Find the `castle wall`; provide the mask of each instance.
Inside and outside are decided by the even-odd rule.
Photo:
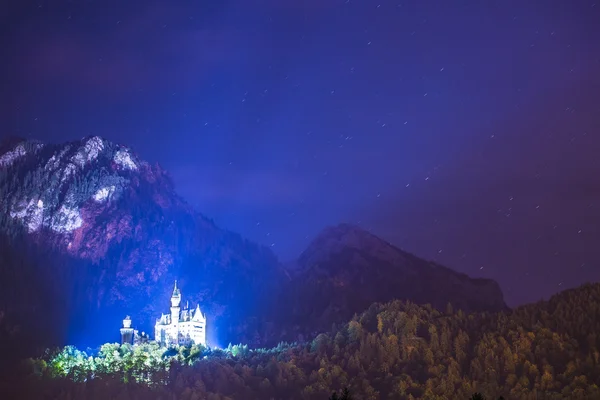
[[[183,345],[192,344],[192,343],[206,345],[206,333],[205,331],[206,325],[205,321],[191,321],[181,321],[177,324],[161,325],[157,324],[155,328],[155,340],[166,345],[173,344]]]

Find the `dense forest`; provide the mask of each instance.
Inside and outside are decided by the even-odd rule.
[[[505,312],[466,314],[449,306],[443,311],[402,301],[374,305],[342,326],[335,327],[306,343],[283,344],[271,349],[250,349],[244,345],[230,346],[226,349],[212,349],[195,346],[172,349],[161,348],[151,343],[140,346],[106,344],[97,351],[81,351],[71,347],[46,352],[42,357],[24,361],[4,380],[0,390],[9,392],[10,398],[94,399],[326,399],[348,387],[351,399],[462,399],[477,398],[498,399],[589,399],[600,398],[600,340],[596,333],[600,327],[600,284],[591,284],[560,293],[549,300]]]

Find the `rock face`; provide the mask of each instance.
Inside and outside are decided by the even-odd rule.
[[[74,286],[83,287],[76,298],[66,296],[76,309],[71,311],[78,321],[86,320],[86,331],[99,332],[105,340],[118,339],[119,322],[127,312],[142,331],[151,329],[155,319],[168,310],[173,281],[178,278],[184,296],[193,306],[198,301],[209,316],[209,339],[218,344],[252,335],[252,327],[240,325],[240,320],[248,321],[259,312],[267,295],[286,277],[273,253],[268,249],[247,241],[238,235],[218,228],[212,221],[190,208],[175,192],[168,176],[160,167],[143,162],[129,148],[111,143],[99,137],[90,137],[60,145],[44,145],[38,142],[14,140],[5,145],[0,160],[0,227],[3,233],[13,238],[21,238],[64,256],[60,265],[52,265],[57,258],[47,259],[47,269],[72,269],[71,281],[64,281],[65,292],[72,292]],[[49,286],[61,286],[60,282],[47,282]],[[18,281],[15,285],[28,285],[32,282]]]
[[[486,279],[474,279],[445,267],[419,258],[403,251],[362,229],[352,225],[342,224],[322,231],[299,257],[294,275],[286,291],[286,302],[289,306],[288,316],[290,324],[306,334],[311,335],[323,329],[330,329],[332,322],[342,322],[365,310],[374,302],[386,302],[396,299],[405,299],[421,304],[429,304],[444,311],[449,302],[456,309],[467,311],[494,311],[507,309],[501,289],[495,281]],[[311,332],[301,327],[312,328]]]
[[[118,331],[124,315],[131,315],[134,327],[151,333],[155,319],[168,310],[173,281],[177,278],[184,304],[188,301],[192,307],[199,303],[208,320],[208,342],[214,345],[243,342],[252,345],[269,345],[282,339],[291,340],[330,329],[332,323],[345,321],[368,308],[371,303],[402,299],[431,304],[443,309],[449,301],[456,309],[493,311],[506,308],[498,285],[493,281],[471,278],[436,264],[419,259],[356,227],[343,225],[324,230],[298,259],[298,268],[286,272],[270,249],[248,241],[236,234],[219,228],[210,220],[194,210],[176,194],[170,179],[165,171],[140,159],[129,149],[98,137],[89,137],[61,145],[44,145],[38,142],[15,139],[0,145],[0,283],[0,335],[2,344],[10,343],[9,337],[32,341],[38,338],[56,342],[91,345],[119,340]]]

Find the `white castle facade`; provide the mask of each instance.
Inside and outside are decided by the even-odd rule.
[[[162,314],[160,319],[157,319],[155,326],[155,340],[162,345],[184,345],[197,344],[206,345],[206,317],[202,313],[198,304],[195,310],[191,311],[187,305],[183,310],[180,308],[181,296],[180,290],[177,287],[177,281],[175,285],[171,300],[170,314]]]
[[[177,286],[177,281],[175,285],[171,300],[170,314],[162,314],[160,318],[156,320],[155,329],[155,341],[164,346],[187,345],[200,344],[206,347],[206,317],[201,311],[199,305],[194,310],[190,310],[188,305],[182,310],[180,306],[181,300],[181,293]],[[123,322],[123,328],[121,328],[121,342],[137,344],[147,341],[148,337],[143,331],[140,337],[137,331],[131,328],[131,321],[128,316]]]

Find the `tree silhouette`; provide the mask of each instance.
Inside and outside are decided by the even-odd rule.
[[[486,400],[484,396],[481,393],[477,392],[472,395],[472,397],[468,400]],[[496,400],[505,400],[503,396],[501,396]]]
[[[329,400],[352,400],[352,398],[347,388],[344,388],[341,392],[341,393],[339,396],[336,392],[332,393],[331,398],[330,396]]]

